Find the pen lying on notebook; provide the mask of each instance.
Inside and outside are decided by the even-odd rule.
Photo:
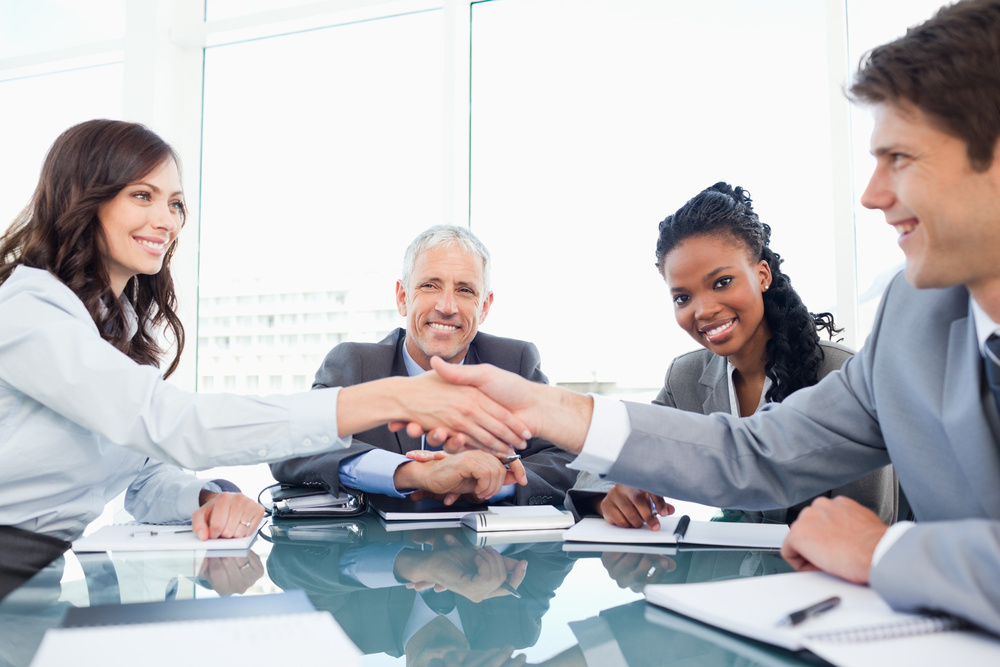
[[[130,537],[157,536],[161,534],[168,535],[173,534],[190,533],[194,531],[192,529],[172,530],[160,530],[138,531],[130,533],[129,536]]]
[[[841,600],[839,596],[834,596],[802,609],[791,612],[786,616],[779,620],[778,626],[794,626],[799,624],[810,618],[834,609],[840,604]]]

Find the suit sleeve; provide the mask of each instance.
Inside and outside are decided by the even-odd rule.
[[[904,611],[937,610],[963,617],[995,634],[1000,634],[1000,546],[1000,522],[986,519],[966,519],[957,521],[917,523],[903,534],[883,556],[870,575],[870,584],[893,608]]]
[[[341,490],[339,470],[342,461],[374,449],[374,446],[363,442],[364,433],[353,439],[350,447],[313,456],[290,458],[270,465],[272,474],[277,481],[288,484],[309,485],[321,485],[335,493]],[[363,381],[364,363],[361,355],[353,354],[350,344],[341,344],[333,348],[328,354],[317,372],[313,385],[314,390],[330,387],[350,386]]]
[[[848,361],[838,373],[832,373],[815,385],[795,392],[779,404],[768,404],[753,416],[741,419],[722,413],[703,415],[657,406],[626,403],[632,429],[621,453],[606,478],[658,494],[714,506],[762,510],[790,507],[889,463],[873,399],[870,377],[874,347],[870,338],[863,351]]]
[[[575,455],[565,452],[549,442],[540,438],[533,438],[528,441],[528,447],[521,452],[528,479],[527,486],[515,486],[515,499],[517,505],[551,504],[563,504],[567,490],[576,482],[577,472],[568,468],[567,464],[574,459]],[[540,355],[536,346],[529,342],[525,342],[522,347],[518,372],[523,377],[533,382],[547,384],[548,380],[540,367]]]

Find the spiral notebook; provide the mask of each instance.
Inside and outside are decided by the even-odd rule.
[[[795,572],[747,578],[680,585],[650,585],[643,590],[648,602],[722,629],[790,650],[807,649],[836,665],[855,665],[878,664],[873,657],[885,651],[892,655],[894,664],[925,664],[924,658],[932,652],[958,651],[964,657],[972,653],[986,657],[1000,665],[1000,639],[970,629],[967,623],[952,617],[914,614],[895,611],[875,592],[866,586],[856,585],[822,572]],[[793,626],[779,626],[779,621],[792,612],[833,596],[841,598],[840,606]],[[892,639],[891,646],[882,645]]]

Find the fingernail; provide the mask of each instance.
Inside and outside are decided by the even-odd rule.
[[[522,437],[526,440],[530,439],[532,436],[531,432],[527,430],[526,430],[522,432]],[[526,442],[522,444],[526,445]]]

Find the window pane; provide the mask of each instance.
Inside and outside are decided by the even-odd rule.
[[[494,251],[496,299],[488,323],[490,332],[530,339],[538,343],[549,379],[560,382],[615,383],[616,391],[658,388],[671,358],[698,345],[676,326],[667,290],[653,265],[658,222],[699,191],[723,179],[751,191],[757,212],[773,229],[773,248],[788,260],[783,264],[810,310],[834,309],[832,187],[825,4],[795,0],[664,2],[657,0],[499,0],[473,5],[472,118],[472,227]]]
[[[860,205],[860,198],[866,187],[875,162],[868,149],[873,123],[869,112],[866,108],[854,106],[852,110],[852,143],[854,172],[856,241],[857,247],[857,278],[859,294],[860,316],[859,328],[862,339],[868,334],[883,292],[889,281],[903,265],[904,257],[896,242],[897,234],[885,221],[882,211],[871,211]],[[903,35],[908,26],[920,23],[931,17],[942,4],[939,0],[914,0],[904,3],[893,0],[847,0],[847,9],[851,68],[856,68],[863,54],[872,48]]]
[[[124,37],[126,0],[0,0],[0,58],[24,55],[91,44]]]
[[[206,0],[206,21],[225,19],[289,7],[314,3],[316,0]]]
[[[199,348],[199,377],[221,378],[233,366],[232,357],[266,352],[259,364],[240,363],[237,386],[247,386],[250,377],[259,377],[262,390],[288,392],[308,387],[330,342],[343,339],[378,340],[402,322],[400,318],[386,320],[378,314],[394,305],[394,286],[406,245],[421,230],[442,220],[443,108],[442,19],[439,10],[208,49],[206,55],[200,273],[201,323],[232,316],[227,335],[251,337],[249,347],[210,341],[211,357]]]
[[[0,82],[0,99],[8,102],[0,106],[0,144],[3,148],[3,158],[0,162],[0,214],[0,225],[6,228],[28,202],[35,188],[46,152],[58,135],[73,124],[94,118],[120,118],[122,113],[123,67],[116,64]]]

